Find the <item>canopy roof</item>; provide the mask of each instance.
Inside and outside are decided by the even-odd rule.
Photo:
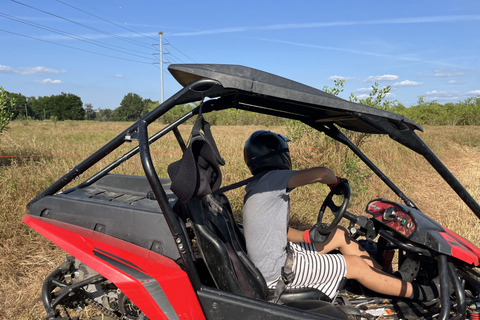
[[[182,86],[186,86],[195,81],[206,78],[218,81],[225,89],[225,95],[221,94],[221,103],[214,104],[216,109],[222,109],[233,105],[237,108],[283,117],[300,120],[306,123],[334,123],[341,127],[356,131],[370,133],[388,133],[379,126],[375,125],[376,119],[385,124],[385,119],[395,128],[405,128],[405,124],[412,130],[423,130],[417,123],[403,116],[390,112],[348,101],[314,88],[279,76],[251,68],[237,65],[209,64],[171,64],[168,69],[173,76]]]

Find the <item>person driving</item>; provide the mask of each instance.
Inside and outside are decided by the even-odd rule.
[[[247,184],[242,212],[245,237],[248,256],[263,275],[269,288],[275,288],[282,280],[282,268],[286,267],[287,258],[289,251],[294,277],[285,283],[285,288],[316,288],[332,299],[335,295],[343,278],[354,279],[367,288],[382,294],[413,299],[426,302],[438,298],[438,292],[434,286],[425,286],[405,281],[383,271],[381,267],[350,235],[344,227],[336,226],[324,242],[313,242],[311,229],[302,231],[289,227],[290,211],[290,192],[296,188],[315,183],[324,183],[335,193],[341,193],[342,185],[349,182],[345,179],[339,178],[327,167],[317,167],[301,170],[293,170],[288,145],[289,139],[280,134],[264,130],[253,132],[246,142],[244,148],[244,160],[252,174],[259,177]],[[336,249],[341,253],[335,254],[329,253]]]

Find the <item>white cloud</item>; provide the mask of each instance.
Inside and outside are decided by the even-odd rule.
[[[441,68],[434,70],[433,76],[436,77],[449,77],[460,76],[464,76],[464,73],[462,72],[457,71],[453,70],[449,70],[448,68]]]
[[[38,83],[48,85],[53,85],[60,84],[63,82],[60,80],[45,79],[40,81],[35,81]]]
[[[39,75],[66,73],[66,70],[62,70],[41,66],[36,66],[22,67],[14,68],[9,66],[1,65],[0,66],[0,73],[7,73],[25,75]]]
[[[205,30],[192,31],[173,33],[174,36],[201,36],[207,34],[218,34],[225,33],[244,32],[262,30],[290,30],[301,29],[324,28],[330,28],[342,26],[373,25],[385,25],[408,24],[435,23],[447,23],[469,21],[476,21],[480,20],[480,15],[451,15],[449,16],[439,16],[409,17],[405,18],[370,20],[346,20],[327,22],[292,23],[267,25],[252,27],[248,26],[244,26],[224,28]]]
[[[456,101],[460,100],[465,99],[471,96],[480,95],[480,90],[478,89],[476,90],[472,90],[467,92],[451,91],[439,91],[435,90],[426,92],[427,100],[431,101],[434,100],[443,101],[441,100],[448,101]]]
[[[431,101],[446,101],[448,102],[453,101],[457,101],[463,99],[459,96],[455,96],[451,95],[453,96],[436,96],[430,97],[426,100]]]
[[[449,93],[444,91],[440,91],[432,90],[434,91],[430,91],[426,92],[426,95],[445,95]]]
[[[466,95],[463,93],[461,93],[457,91],[442,91],[432,90],[434,91],[430,91],[426,92],[427,100],[431,101],[435,100],[442,101],[442,100],[449,101],[453,101],[460,100]]]
[[[393,86],[419,86],[423,84],[423,82],[417,82],[409,80],[405,80],[403,81],[394,83]]]
[[[455,80],[451,80],[447,82],[450,84],[452,84],[459,85],[464,83],[462,82],[460,82]]]
[[[121,74],[116,74],[115,77],[121,78],[124,76]]]
[[[396,75],[383,75],[379,76],[370,76],[362,82],[384,81],[393,81],[398,79],[398,76]]]
[[[370,88],[360,88],[355,90],[355,92],[371,92],[372,90],[371,86]]]
[[[336,80],[353,80],[356,78],[352,77],[347,77],[335,75],[330,77],[327,79],[332,81]]]
[[[367,94],[362,94],[357,96],[356,97],[356,98],[361,99],[365,99],[371,96]]]

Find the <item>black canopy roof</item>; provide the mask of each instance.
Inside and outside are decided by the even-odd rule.
[[[226,97],[233,89],[235,93],[230,95],[228,106],[232,107],[231,100],[235,99],[235,107],[248,110],[299,120],[308,123],[334,123],[344,128],[356,131],[370,133],[389,133],[384,130],[385,120],[396,128],[408,126],[410,130],[423,130],[417,123],[403,116],[390,112],[356,103],[351,102],[306,85],[269,73],[255,69],[238,65],[210,64],[171,64],[168,69],[177,81],[184,86],[201,79],[208,78],[218,81],[226,90]],[[374,125],[377,121],[382,122],[383,126]],[[222,109],[222,104],[216,104],[217,109]]]

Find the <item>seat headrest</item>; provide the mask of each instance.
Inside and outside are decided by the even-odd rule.
[[[170,189],[182,202],[186,202],[194,197],[201,199],[206,195],[215,192],[220,186],[222,182],[222,174],[219,166],[226,162],[221,158],[210,131],[208,122],[204,120],[203,116],[200,113],[192,130],[189,144],[183,154],[182,158],[168,166],[168,173],[172,181]],[[204,130],[205,134],[201,133],[200,129]]]

